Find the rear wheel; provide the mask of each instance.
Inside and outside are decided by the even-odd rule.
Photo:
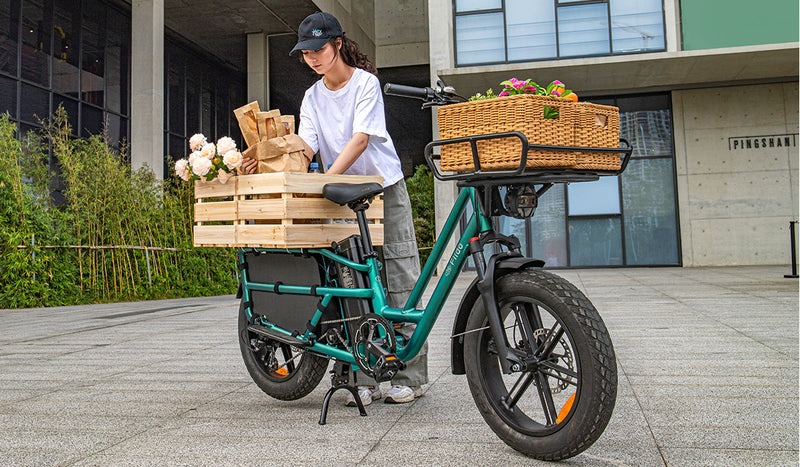
[[[239,344],[245,365],[253,380],[259,388],[267,394],[277,399],[284,400],[294,400],[302,398],[310,393],[317,387],[327,370],[328,360],[320,356],[309,353],[290,345],[274,341],[247,330],[248,324],[246,308],[242,303],[239,311],[238,324]]]
[[[599,438],[610,419],[616,399],[617,371],[614,350],[605,325],[593,305],[579,290],[562,278],[540,270],[523,270],[503,276],[495,283],[495,292],[508,343],[525,362],[525,370],[503,374],[482,301],[478,299],[472,309],[467,326],[464,345],[466,372],[472,395],[484,419],[501,439],[516,450],[537,459],[557,460],[575,456],[587,448]]]

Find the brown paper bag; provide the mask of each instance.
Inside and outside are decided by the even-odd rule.
[[[295,134],[295,119],[294,115],[281,115],[281,121],[286,131],[285,135],[286,134]]]
[[[257,125],[256,115],[259,111],[258,101],[254,101],[246,105],[234,110],[234,114],[237,120],[244,139],[247,146],[251,147],[259,142],[258,126]]]
[[[259,140],[262,141],[274,138],[278,136],[283,136],[283,134],[278,134],[278,127],[280,119],[280,110],[272,110],[267,112],[260,112],[256,113],[256,117],[258,129]]]
[[[274,138],[257,143],[255,146],[249,148],[243,153],[243,157],[249,157],[258,161],[257,173],[290,172],[307,172],[309,162],[302,151],[304,147],[302,140],[299,136],[293,134]]]

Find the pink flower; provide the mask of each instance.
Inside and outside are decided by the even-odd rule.
[[[232,169],[240,167],[243,161],[242,153],[235,151],[229,151],[225,153],[223,157],[223,161],[228,168]]]
[[[503,90],[498,96],[498,97],[502,97],[510,95],[510,92],[506,90]]]
[[[523,88],[523,91],[526,93],[536,93],[537,91],[536,85],[530,84]]]
[[[207,141],[205,136],[201,133],[193,135],[190,139],[189,143],[191,151],[197,151],[205,145]]]
[[[221,168],[218,172],[217,178],[219,179],[220,183],[225,184],[232,176],[232,174],[227,172],[222,169]]]
[[[226,136],[219,139],[217,143],[217,150],[219,154],[225,154],[228,152],[236,149],[236,145],[235,141],[231,138]]]
[[[175,164],[175,172],[182,180],[188,181],[190,177],[190,173],[188,167],[188,163],[186,159],[179,159]]]
[[[553,85],[559,86],[563,86],[565,84],[559,81],[560,80],[556,80],[551,83]]]
[[[212,166],[211,160],[204,157],[198,157],[192,165],[192,172],[196,175],[200,177],[204,177],[210,170]]]
[[[211,160],[215,156],[216,152],[216,146],[212,143],[205,143],[199,151],[199,155],[204,158]]]
[[[562,95],[562,91],[557,89],[553,89],[555,90],[552,90],[551,94],[556,96],[559,97]]]

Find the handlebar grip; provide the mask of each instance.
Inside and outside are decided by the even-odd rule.
[[[433,92],[432,88],[420,88],[402,85],[387,83],[384,87],[384,94],[402,97],[416,98],[425,100],[432,96]]]

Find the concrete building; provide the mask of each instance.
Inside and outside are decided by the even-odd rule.
[[[757,9],[745,1],[615,0],[315,0],[0,0],[0,113],[8,110],[23,136],[60,105],[65,108],[77,135],[84,136],[106,130],[113,145],[129,140],[132,165],[148,165],[161,177],[168,176],[172,159],[185,156],[189,136],[199,131],[214,139],[224,135],[241,138],[231,110],[250,101],[296,115],[304,91],[316,78],[302,63],[285,55],[295,42],[297,24],[317,9],[332,12],[378,67],[380,80],[421,87],[441,79],[465,96],[484,91],[511,77],[546,83],[559,78],[585,100],[620,106],[622,133],[635,147],[635,157],[622,177],[553,188],[545,194],[535,217],[524,221],[503,219],[502,228],[520,236],[528,253],[556,267],[675,265],[780,264],[789,262],[788,224],[798,216],[798,2],[774,0]],[[387,120],[408,176],[422,161],[422,148],[435,132],[435,115],[419,109],[419,102],[387,97]],[[444,211],[457,192],[453,184],[437,184],[437,202]]]

